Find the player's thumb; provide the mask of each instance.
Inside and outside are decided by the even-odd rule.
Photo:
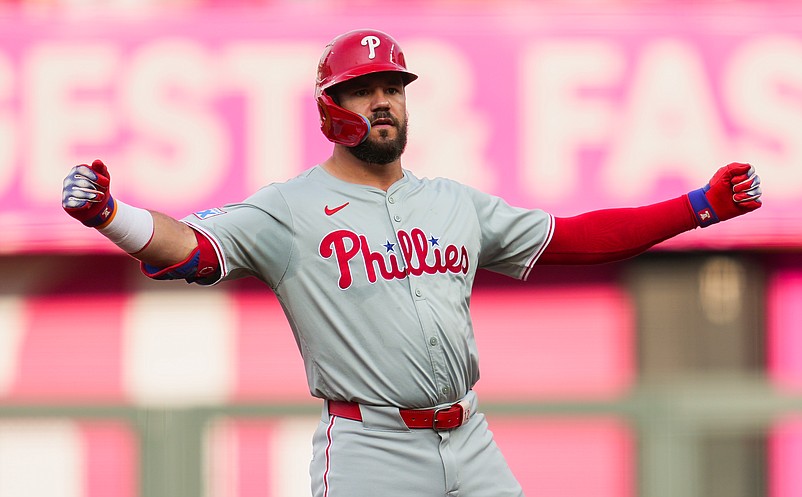
[[[97,181],[100,186],[108,187],[110,182],[110,175],[107,167],[101,159],[95,159],[91,165],[91,169],[98,175]]]

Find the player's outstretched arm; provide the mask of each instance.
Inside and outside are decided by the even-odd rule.
[[[83,164],[73,167],[63,182],[62,206],[67,213],[87,226],[96,229],[123,250],[146,264],[158,267],[167,267],[184,261],[197,246],[197,240],[193,230],[186,225],[166,215],[130,206],[113,198],[110,192],[110,175],[106,166],[101,160],[95,160],[91,165]]]
[[[762,205],[760,179],[750,164],[732,163],[719,169],[704,187],[674,199],[642,207],[598,210],[572,217],[556,218],[552,239],[537,263],[544,264],[589,264],[611,262],[637,255],[656,244],[686,231],[731,219],[755,210]]]

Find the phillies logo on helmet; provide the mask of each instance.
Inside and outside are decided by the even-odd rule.
[[[375,283],[380,277],[386,280],[403,279],[407,277],[450,272],[466,274],[470,266],[467,251],[464,245],[460,247],[452,244],[441,247],[438,239],[433,236],[428,238],[420,228],[414,228],[408,233],[401,229],[397,233],[399,255],[395,251],[395,244],[388,241],[383,246],[386,253],[371,251],[366,235],[360,235],[350,230],[337,230],[325,235],[319,246],[319,255],[325,259],[334,258],[339,270],[338,286],[342,289],[350,288],[354,278],[350,263],[355,258],[363,263],[366,277],[370,283]]]
[[[376,36],[370,35],[364,37],[361,41],[361,45],[369,47],[369,53],[368,58],[372,60],[376,57],[376,53],[375,49],[381,44],[380,39]]]

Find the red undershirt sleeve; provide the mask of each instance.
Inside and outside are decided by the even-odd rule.
[[[687,196],[687,194],[677,198],[642,207],[608,209],[593,211],[572,217],[556,218],[553,236],[545,251],[538,260],[538,264],[557,265],[571,265],[604,263],[617,261],[638,255],[654,245],[683,232],[691,230],[698,226]]]

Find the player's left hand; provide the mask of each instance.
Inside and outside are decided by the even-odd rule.
[[[758,209],[762,204],[761,198],[762,192],[760,185],[760,179],[752,165],[745,163],[730,163],[717,171],[705,187],[691,192],[688,195],[699,225],[705,227],[718,222],[727,220]]]

